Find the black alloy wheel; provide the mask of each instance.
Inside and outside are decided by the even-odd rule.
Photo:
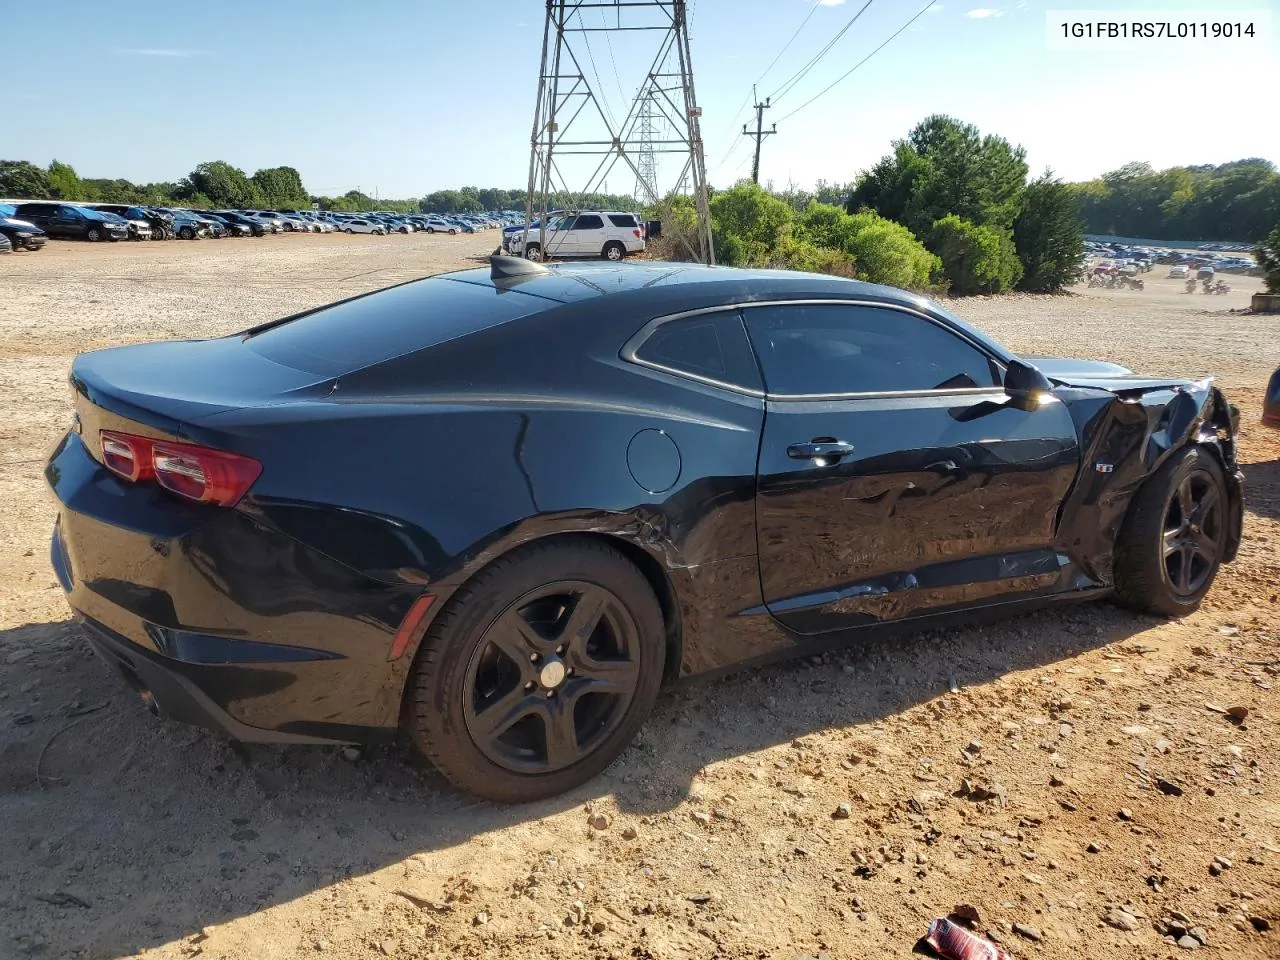
[[[431,623],[415,659],[405,694],[403,722],[415,745],[454,785],[490,800],[520,803],[556,795],[588,781],[615,760],[640,730],[657,697],[665,668],[667,634],[661,607],[646,577],[625,557],[603,540],[574,536],[527,544],[497,559],[456,590]]]
[[[1195,609],[1211,587],[1229,544],[1229,518],[1226,479],[1218,456],[1209,446],[1189,445],[1172,453],[1164,464],[1142,483],[1130,504],[1116,542],[1114,572],[1117,600],[1135,610],[1169,616],[1184,616]]]
[[[1166,511],[1163,541],[1165,575],[1173,592],[1181,597],[1190,597],[1199,592],[1216,569],[1222,555],[1224,536],[1222,499],[1217,478],[1205,470],[1199,469],[1186,474],[1170,496]]]
[[[478,749],[494,763],[516,772],[540,774],[563,770],[587,756],[620,725],[636,689],[640,671],[637,624],[618,597],[602,586],[578,581],[557,581],[536,589],[513,604],[487,629],[468,666],[463,696],[467,728]]]

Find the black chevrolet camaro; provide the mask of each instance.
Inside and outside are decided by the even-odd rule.
[[[1014,611],[1055,600],[1111,595],[1140,610],[1175,616],[1194,609],[1241,540],[1242,480],[1234,459],[1238,413],[1210,382],[1146,378],[1110,363],[1017,357],[934,302],[899,290],[823,276],[665,264],[543,266],[497,256],[489,267],[415,281],[212,340],[150,343],[83,354],[72,365],[75,421],[46,466],[59,506],[51,560],[92,645],[156,711],[249,741],[348,744],[402,730],[458,786],[495,800],[522,801],[561,792],[599,773],[638,733],[664,682],[855,641],[875,631],[932,628],[981,608]]]

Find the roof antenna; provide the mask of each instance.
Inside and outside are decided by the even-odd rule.
[[[491,280],[496,281],[520,278],[550,273],[543,264],[520,257],[494,254],[490,257],[491,269]]]

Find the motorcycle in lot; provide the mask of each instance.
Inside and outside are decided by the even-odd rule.
[[[1221,280],[1214,282],[1205,279],[1203,292],[1207,294],[1224,295],[1230,292],[1231,287]]]
[[[1195,292],[1197,285],[1197,280],[1194,278],[1189,278],[1186,282],[1186,287],[1185,292],[1190,294]]]

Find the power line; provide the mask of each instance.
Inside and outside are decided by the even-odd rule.
[[[767,131],[763,129],[763,111],[772,105],[767,99],[764,103],[757,101],[754,108],[756,112],[756,128],[754,132],[750,131],[744,123],[743,136],[754,138],[755,142],[754,159],[752,169],[752,182],[759,184],[759,166],[761,146],[764,138],[769,135],[777,134],[776,123],[772,129]],[[753,95],[756,90],[753,85]]]
[[[756,84],[760,84],[790,47],[821,4],[821,0],[813,0],[808,13],[783,47],[757,79]],[[754,93],[747,95],[731,115],[731,121],[726,130],[726,136],[736,127],[738,119],[754,95]],[[735,138],[726,152],[717,165],[717,169],[724,165],[730,155],[742,141]]]
[[[808,23],[821,4],[820,0],[813,0],[808,13],[800,25],[787,42],[756,81],[757,84],[761,83],[768,74],[790,47],[803,29]]]
[[[771,99],[778,99],[790,92],[792,88],[804,78],[839,41],[869,7],[874,0],[867,0],[867,2],[862,6],[836,35],[807,63],[771,95]]]
[[[799,112],[827,93],[873,57],[919,19],[933,4],[933,0],[929,1],[911,18],[870,53],[851,68],[817,94],[783,117],[779,122],[783,122]]]

